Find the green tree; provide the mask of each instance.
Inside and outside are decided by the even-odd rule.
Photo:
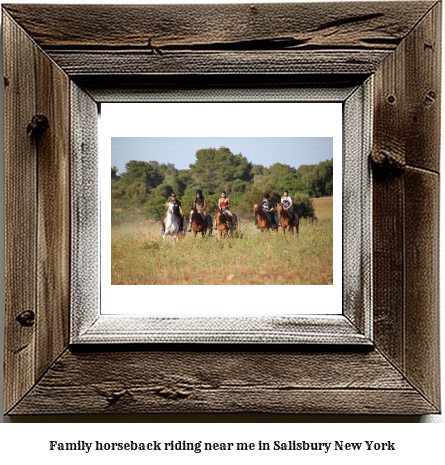
[[[170,197],[173,191],[173,187],[167,184],[159,184],[153,191],[154,198],[155,197],[163,197],[166,202],[169,196]]]
[[[116,166],[112,166],[114,167],[111,167],[111,178],[112,180],[116,180],[120,178],[119,177],[117,174],[118,172],[118,168]]]
[[[238,179],[246,181],[250,181],[252,177],[250,173],[253,165],[244,157],[241,154],[235,155],[226,147],[220,147],[219,149],[211,148],[201,149],[196,152],[196,163],[190,165],[190,172],[194,185],[202,187],[206,187],[212,192],[216,191],[227,183]]]
[[[145,211],[148,216],[153,219],[161,220],[165,217],[167,210],[167,205],[166,207],[167,199],[160,197],[155,197],[147,200],[145,204]]]

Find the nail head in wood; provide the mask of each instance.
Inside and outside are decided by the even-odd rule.
[[[436,98],[436,94],[434,90],[429,90],[426,95],[424,100],[426,105],[430,105],[434,103]]]
[[[48,118],[44,115],[34,115],[31,120],[27,127],[27,133],[32,139],[36,140],[40,139],[40,138],[49,126]]]
[[[16,319],[22,326],[29,327],[33,326],[35,322],[35,314],[32,310],[28,310],[19,314],[16,318]]]

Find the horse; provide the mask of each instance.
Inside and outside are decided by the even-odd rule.
[[[237,224],[236,221],[234,227],[230,216],[229,219],[224,212],[220,209],[215,209],[215,226],[219,233],[219,238],[228,237],[228,230],[235,230]],[[236,219],[236,216],[233,217]]]
[[[189,221],[190,227],[193,231],[193,236],[196,237],[197,233],[201,231],[203,237],[208,230],[210,237],[212,232],[213,227],[208,227],[207,218],[203,219],[196,209],[190,207],[189,217]]]
[[[178,222],[174,213],[173,205],[168,204],[168,211],[165,223],[163,238],[165,243],[166,236],[172,236],[176,242],[177,237],[181,240],[185,238],[187,223],[185,219],[184,233],[180,234],[179,231],[179,226]]]
[[[284,209],[284,205],[280,202],[277,206],[279,220],[284,234],[287,227],[292,235],[293,233],[293,227],[296,226],[296,231],[297,237],[299,234],[299,218],[297,214]],[[295,218],[292,217],[295,215]]]
[[[269,220],[268,216],[264,210],[262,208],[259,202],[255,202],[257,203],[254,203],[253,214],[257,214],[258,216],[258,224],[259,230],[260,228],[262,233],[264,229],[275,229],[278,233],[278,222],[276,225],[272,225],[271,221]]]

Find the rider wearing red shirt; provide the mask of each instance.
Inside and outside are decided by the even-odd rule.
[[[221,197],[218,201],[218,205],[221,210],[229,215],[231,219],[232,225],[234,228],[235,226],[235,221],[233,216],[229,209],[230,207],[230,199],[226,197],[226,193],[223,189],[223,191],[221,191]]]

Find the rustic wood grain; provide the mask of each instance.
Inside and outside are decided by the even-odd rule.
[[[342,264],[343,290],[343,314],[354,326],[360,334],[366,335],[368,339],[372,340],[372,233],[371,229],[372,203],[372,186],[368,158],[372,142],[372,80],[371,78],[349,95],[343,104],[343,152],[342,167],[343,173],[349,173],[342,178],[343,226],[343,257],[348,257]]]
[[[406,163],[406,79],[405,68],[407,59],[405,41],[396,50],[384,60],[374,77],[374,110],[372,158],[391,159],[400,170],[375,170],[373,182],[373,223],[374,329],[374,340],[377,345],[400,369],[404,370],[405,322],[404,267],[404,191],[403,168]]]
[[[158,55],[150,51],[70,51],[50,51],[49,56],[54,59],[63,70],[73,77],[85,75],[105,75],[182,74],[186,72],[192,74],[256,74],[273,73],[324,74],[364,74],[368,75],[376,71],[379,64],[391,51],[385,50],[354,50],[342,51],[330,50],[318,51],[294,50],[260,51],[168,51]]]
[[[406,375],[409,380],[435,404],[439,405],[439,378],[438,345],[429,342],[438,338],[438,263],[439,187],[437,174],[440,157],[440,102],[439,95],[440,79],[440,7],[438,3],[395,52],[384,61],[376,74],[373,157],[383,157],[390,161],[392,167],[375,171],[374,188],[374,325],[375,342]],[[410,165],[423,167],[433,172],[413,169]]]
[[[290,47],[395,49],[400,42],[435,3],[412,1],[413,2],[326,3],[321,6],[315,3],[273,4],[250,4],[180,5],[46,5],[7,4],[3,6],[44,49],[60,47],[66,49],[80,47],[93,49],[126,48],[139,48],[157,51],[168,47],[185,48],[196,47],[201,49],[209,46],[222,49],[235,46],[239,49],[269,48],[273,50]]]
[[[45,115],[48,120],[48,127],[36,141],[37,153],[38,217],[37,254],[37,306],[36,323],[37,327],[36,352],[36,376],[40,377],[52,362],[68,344],[69,332],[69,307],[70,279],[69,267],[70,259],[69,247],[70,241],[70,213],[69,209],[70,189],[69,170],[70,166],[70,101],[69,90],[70,80],[41,50],[37,50],[35,55],[36,77],[36,114]]]
[[[5,332],[4,410],[10,410],[35,383],[35,336],[36,328],[34,323],[36,286],[36,210],[37,206],[36,189],[36,170],[37,164],[35,143],[27,134],[27,127],[35,112],[35,72],[33,64],[35,56],[35,47],[27,36],[7,15],[3,15],[4,71],[4,101],[5,109],[4,132],[5,180]],[[22,315],[21,324],[16,318]]]
[[[66,353],[60,358],[21,404],[13,410],[11,414],[56,413],[191,413],[196,412],[228,413],[362,413],[411,414],[437,411],[377,352],[333,351],[320,353],[253,351],[255,352],[193,351],[109,352],[101,353],[100,349],[95,353]]]
[[[403,97],[405,101],[406,109],[405,122],[407,131],[406,136],[406,162],[411,165],[439,172],[440,159],[441,71],[441,40],[442,32],[441,15],[442,3],[438,2],[431,11],[420,23],[407,38],[404,44],[406,56],[406,91]]]
[[[373,274],[374,342],[400,369],[404,370],[404,336],[405,310],[404,299],[403,222],[404,218],[403,211],[403,178],[373,180]]]
[[[71,138],[70,144],[71,170],[70,174],[71,186],[70,210],[72,214],[71,231],[71,259],[70,268],[71,274],[70,301],[70,342],[90,327],[98,317],[100,313],[100,234],[99,225],[100,211],[98,139],[98,105],[80,88],[71,81],[70,86],[71,103],[70,116]]]
[[[353,89],[363,83],[363,75],[352,74],[344,75],[322,74],[257,74],[253,75],[245,74],[218,74],[150,75],[148,79],[146,75],[96,75],[92,76],[86,75],[77,75],[73,77],[73,81],[96,101],[101,103],[120,102],[148,102],[152,101],[167,102],[211,102],[276,101],[280,102],[289,100],[291,95],[306,102],[309,96],[314,100],[332,101],[336,102],[344,101]]]
[[[440,358],[439,345],[432,342],[439,340],[440,323],[439,318],[439,205],[440,183],[438,174],[415,168],[408,167],[405,174],[405,205],[404,209],[405,223],[405,264],[406,300],[405,336],[406,347],[405,352],[406,367],[405,371],[408,379],[436,405],[440,407]],[[439,133],[430,135],[438,139]]]
[[[6,224],[6,297],[5,412],[14,414],[197,412],[328,413],[419,414],[439,411],[438,330],[438,211],[440,48],[440,2],[350,2],[318,4],[198,5],[114,5],[6,5],[4,17]],[[176,90],[235,84],[237,88],[262,85],[266,73],[273,73],[284,83],[299,75],[310,81],[340,82],[346,72],[348,81],[363,80],[367,73],[374,73],[374,127],[373,160],[383,160],[383,169],[376,168],[373,188],[374,282],[374,351],[364,351],[356,347],[274,351],[257,346],[255,350],[228,350],[153,348],[136,351],[90,347],[84,353],[75,347],[56,358],[66,344],[66,273],[67,255],[66,165],[67,111],[60,107],[67,103],[67,78],[48,60],[59,61],[77,83],[97,98],[113,99],[118,88],[143,93],[166,81]],[[41,137],[28,137],[25,129],[37,110],[47,115],[49,126]],[[412,215],[414,209],[424,214],[422,219]],[[35,311],[38,333],[33,318]]]

